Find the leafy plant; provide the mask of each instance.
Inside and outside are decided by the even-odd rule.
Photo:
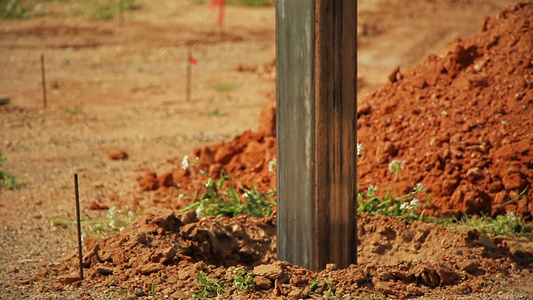
[[[215,297],[219,297],[228,287],[224,279],[220,279],[216,281],[211,280],[207,279],[205,272],[199,272],[197,275],[197,283],[198,291],[193,295],[193,299],[211,298]]]
[[[23,3],[23,1],[19,0],[0,0],[0,17],[4,19],[23,19],[29,17],[30,9],[27,4]]]
[[[220,92],[230,91],[234,89],[234,86],[230,84],[226,84],[222,83],[224,84],[219,84],[215,85],[215,89]]]
[[[114,207],[108,208],[107,218],[104,220],[81,220],[81,223],[89,226],[88,230],[96,234],[113,234],[117,233],[121,231],[128,225],[132,222],[136,214],[132,211],[124,212],[118,210]],[[56,218],[51,221],[51,226],[65,226],[73,224],[76,224],[76,220]]]
[[[255,285],[253,281],[253,277],[251,273],[247,270],[243,268],[235,268],[231,273],[233,274],[232,283],[232,285],[240,290],[253,290],[255,289]]]
[[[202,195],[198,198],[196,202],[190,204],[180,211],[195,210],[199,216],[212,215],[228,217],[232,218],[240,214],[245,214],[257,217],[267,217],[273,214],[272,206],[275,206],[275,202],[266,197],[275,195],[275,192],[270,192],[263,194],[257,191],[253,186],[249,189],[242,186],[237,187],[244,192],[241,196],[230,179],[223,171],[219,180],[212,179],[210,175],[202,171],[202,174],[208,177],[208,182],[204,185],[205,189]]]
[[[151,294],[154,299],[156,296],[157,289],[156,288],[156,283],[152,282],[151,285]]]
[[[0,153],[0,189],[6,188],[9,189],[13,190],[18,188],[18,186],[16,182],[17,177],[2,170],[3,166],[7,159],[3,156],[1,152]]]
[[[485,215],[479,216],[464,216],[460,219],[452,219],[452,222],[447,223],[447,227],[453,228],[466,231],[474,229],[483,234],[488,234],[494,236],[498,236],[505,237],[521,235],[531,233],[533,232],[533,224],[524,224],[523,218],[513,212],[508,212],[504,215],[499,215],[495,218],[491,218]]]
[[[64,112],[65,113],[73,115],[79,115],[83,114],[83,106],[84,106],[83,102],[79,104],[74,106],[74,108],[69,108],[64,106],[60,106],[60,110]]]
[[[220,110],[219,109],[215,109],[206,113],[206,116],[210,117],[213,116],[220,116],[221,114]]]
[[[315,294],[322,295],[323,295],[324,299],[335,299],[339,298],[335,295],[335,285],[331,280],[326,278],[321,278],[323,279],[314,279],[311,284],[310,287],[311,292]]]
[[[422,184],[418,183],[414,189],[408,194],[398,197],[392,197],[390,190],[383,199],[379,199],[376,195],[377,188],[370,186],[366,194],[359,192],[358,195],[358,212],[365,212],[373,215],[378,214],[382,214],[386,216],[410,221],[413,220],[425,220],[425,214],[423,210],[419,213],[420,201],[421,196],[424,196],[425,190]],[[425,204],[426,205],[431,201],[431,197],[427,197]]]
[[[88,16],[96,19],[105,20],[110,20],[114,19],[117,13],[128,10],[137,10],[141,8],[141,5],[134,0],[99,0],[90,2],[95,6],[89,11]]]
[[[264,6],[273,5],[275,4],[275,0],[228,0],[227,3],[233,5],[252,6]]]

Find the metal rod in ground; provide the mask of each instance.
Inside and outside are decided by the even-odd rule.
[[[82,246],[81,229],[80,210],[79,197],[78,178],[78,174],[76,173],[75,172],[74,177],[75,193],[76,203],[76,207],[77,227],[78,247],[79,257],[80,279],[81,280],[85,279],[84,278],[83,271],[83,261]]]
[[[123,24],[123,11],[122,13],[123,7],[123,0],[119,0],[118,3],[118,13],[119,25],[122,26]]]
[[[186,101],[190,101],[191,96],[191,92],[192,68],[192,64],[191,60],[192,54],[190,50],[188,51],[187,62],[187,71],[186,90]]]
[[[43,98],[43,102],[44,108],[47,108],[47,95],[46,90],[45,71],[45,67],[44,58],[44,54],[41,54],[41,70],[42,80]]]

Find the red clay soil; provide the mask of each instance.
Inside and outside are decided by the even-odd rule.
[[[389,77],[390,83],[361,99],[358,108],[358,141],[362,144],[364,152],[358,164],[359,188],[364,191],[369,185],[378,186],[381,197],[390,190],[397,196],[405,194],[419,182],[425,186],[429,194],[435,197],[425,209],[429,212],[446,216],[487,213],[493,215],[514,211],[531,222],[533,213],[533,97],[533,4],[517,4],[503,11],[498,18],[486,17],[480,33],[466,40],[457,39],[438,55],[431,55],[420,65],[408,70],[395,70]],[[249,187],[253,182],[260,191],[276,188],[275,174],[268,171],[268,164],[276,155],[275,124],[275,106],[264,107],[261,116],[259,129],[255,132],[248,131],[229,141],[198,149],[194,151],[202,167],[216,178],[223,168],[231,177]],[[170,181],[167,174],[163,176],[167,186],[190,189],[195,180],[206,181],[203,176],[177,168]],[[389,162],[399,160],[406,165],[396,179],[389,170]],[[516,201],[510,201],[526,188],[528,193]],[[152,182],[157,181],[152,173]],[[177,203],[176,208],[184,204]]]
[[[333,265],[320,272],[314,272],[276,259],[275,216],[261,219],[242,215],[234,219],[209,217],[198,218],[195,212],[178,213],[174,211],[154,208],[145,213],[117,236],[105,240],[89,239],[85,241],[86,254],[83,259],[86,277],[84,284],[90,284],[96,288],[119,287],[132,296],[147,296],[156,285],[158,298],[167,297],[171,299],[190,299],[198,290],[197,274],[204,271],[212,281],[222,280],[228,286],[221,296],[226,299],[299,299],[304,298],[321,299],[327,294],[359,296],[375,293],[398,299],[423,295],[427,293],[448,294],[490,293],[508,288],[502,282],[493,278],[507,278],[507,285],[515,279],[528,280],[533,264],[533,254],[530,249],[519,249],[508,242],[479,235],[476,231],[461,234],[434,224],[415,221],[408,223],[379,215],[375,216],[360,214],[358,234],[359,238],[358,255],[360,263],[345,269],[338,269]],[[47,271],[49,275],[70,273],[75,275],[58,277],[60,283],[52,286],[61,289],[63,284],[80,284],[76,270],[78,266],[77,254],[74,250],[64,264],[50,266]],[[236,267],[248,269],[253,276],[254,288],[250,291],[242,291],[230,285]],[[311,288],[313,282],[318,282],[321,287]]]
[[[263,191],[276,187],[276,178],[267,165],[275,158],[275,107],[269,106],[262,111],[260,130],[246,132],[230,141],[195,150],[197,162],[194,158],[184,170],[175,159],[176,171],[158,176],[153,172],[140,180],[142,190],[153,190],[166,197],[155,205],[174,209],[151,208],[117,236],[103,240],[89,239],[85,241],[86,252],[84,260],[87,278],[83,285],[106,288],[113,286],[127,290],[128,296],[140,297],[155,293],[157,298],[188,299],[198,290],[196,275],[203,270],[212,280],[230,280],[236,265],[251,270],[256,288],[247,292],[228,287],[222,295],[226,298],[256,299],[273,298],[322,298],[332,291],[339,297],[346,295],[356,296],[376,292],[387,297],[400,299],[432,293],[453,295],[479,292],[492,293],[530,283],[533,266],[533,253],[529,247],[518,246],[498,238],[493,239],[473,231],[463,234],[434,224],[404,221],[360,214],[358,221],[358,264],[342,270],[332,266],[317,273],[276,260],[275,216],[263,219],[241,216],[233,219],[196,216],[196,212],[176,213],[175,208],[183,207],[189,200],[168,196],[168,188],[177,188],[191,195],[197,194],[207,179],[197,171],[201,167],[215,177],[224,169],[233,179]],[[516,203],[502,205],[533,183],[533,52],[533,3],[514,5],[503,11],[498,18],[486,18],[480,33],[466,40],[455,40],[441,54],[429,56],[424,63],[410,70],[399,70],[390,76],[392,82],[361,100],[359,107],[358,134],[365,151],[359,165],[360,188],[364,189],[371,184],[380,187],[382,193],[391,187],[396,194],[406,193],[418,182],[423,183],[435,198],[427,209],[448,214],[515,211],[530,221],[533,212],[532,189]],[[47,269],[49,275],[77,273],[76,252],[62,264],[50,264]],[[406,164],[395,182],[387,167],[394,159],[402,160]],[[61,283],[77,282],[77,276],[60,276]],[[63,289],[63,285],[53,284],[52,288]]]
[[[388,162],[397,159],[403,161],[405,165],[394,188],[397,193],[404,193],[420,181],[435,198],[429,208],[448,216],[464,213],[472,214],[483,213],[499,214],[505,211],[515,211],[528,220],[532,219],[533,209],[533,105],[533,33],[533,5],[529,3],[515,5],[503,11],[498,18],[487,17],[482,25],[482,32],[468,39],[453,41],[440,55],[430,55],[424,63],[410,70],[401,71],[391,76],[392,82],[362,100],[359,108],[358,139],[366,151],[358,169],[361,189],[373,183],[384,190],[392,177],[388,170]],[[527,195],[510,205],[503,205],[527,188]]]

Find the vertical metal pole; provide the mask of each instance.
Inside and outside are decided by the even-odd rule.
[[[191,89],[192,71],[192,67],[191,56],[192,54],[190,50],[188,51],[187,62],[187,70],[186,89],[186,100],[187,102],[190,101],[191,95]]]
[[[123,11],[123,0],[118,0],[118,12],[119,26],[122,26],[124,21],[124,15],[122,9]]]
[[[314,270],[323,269],[327,263],[333,263],[342,268],[356,262],[356,103],[356,0],[277,0],[277,82],[278,196],[277,211],[278,241],[278,258]]]
[[[313,270],[313,257],[315,253],[313,243],[314,224],[313,220],[315,208],[314,197],[314,169],[315,165],[314,156],[314,67],[314,0],[276,0],[276,34],[277,52],[276,56],[277,70],[277,134],[277,213],[277,243],[278,259],[287,261]]]
[[[47,97],[46,86],[45,73],[45,69],[44,54],[41,54],[41,68],[42,82],[43,98],[43,102],[44,108],[47,108]]]
[[[315,0],[315,131],[316,163],[315,176],[316,200],[315,221],[316,235],[315,240],[317,267],[322,268],[330,262],[344,268],[357,261],[356,240],[357,236],[356,221],[357,190],[356,185],[356,79],[357,69],[356,50],[357,0]]]
[[[75,192],[76,206],[77,228],[78,246],[79,262],[80,276],[80,280],[84,280],[83,269],[83,257],[82,250],[81,225],[80,210],[79,197],[78,178],[78,174],[76,173],[75,172],[74,177]]]

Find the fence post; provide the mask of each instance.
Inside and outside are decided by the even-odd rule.
[[[278,199],[277,221],[278,239],[278,258],[314,270],[323,269],[327,263],[334,263],[340,268],[356,262],[356,202],[357,198],[356,181],[356,75],[357,71],[356,48],[357,0],[278,0],[276,4],[277,33],[277,81]]]

